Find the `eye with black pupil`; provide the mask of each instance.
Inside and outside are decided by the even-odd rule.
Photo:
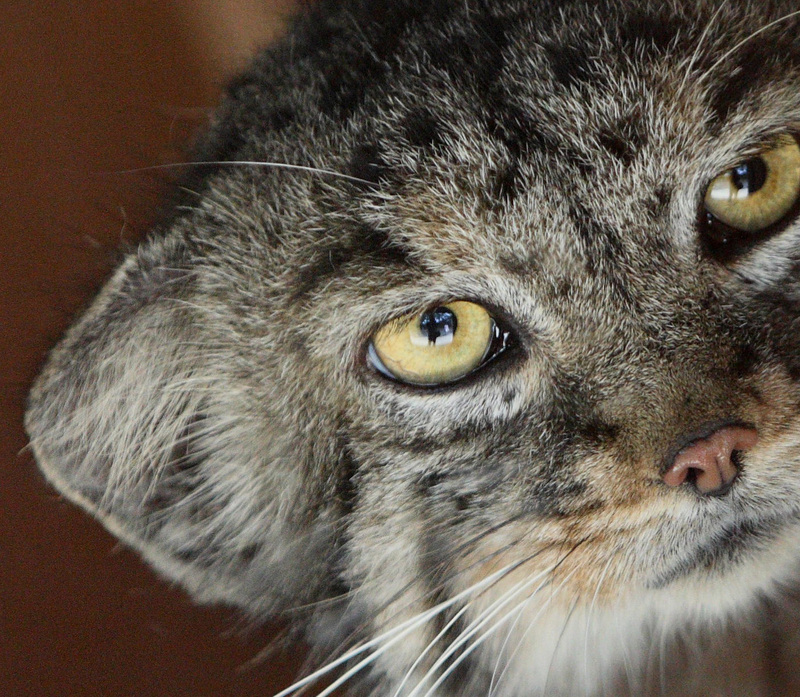
[[[793,135],[784,135],[774,141],[773,145],[719,173],[709,182],[704,193],[702,217],[704,240],[709,252],[720,260],[725,261],[732,258],[782,230],[800,214],[800,141]]]
[[[768,170],[763,158],[757,157],[749,160],[735,167],[732,171],[732,181],[735,187],[744,195],[751,195],[762,189],[767,180]]]
[[[420,327],[421,333],[427,337],[429,344],[434,345],[438,340],[442,344],[451,342],[456,332],[458,323],[456,315],[449,308],[443,307],[437,307],[436,309],[426,312],[421,316],[420,323]]]
[[[433,387],[454,383],[482,367],[508,348],[511,337],[509,332],[501,328],[486,308],[471,301],[456,300],[443,305],[437,305],[418,314],[409,314],[387,322],[373,333],[367,348],[366,360],[377,372],[398,382],[413,386]]]

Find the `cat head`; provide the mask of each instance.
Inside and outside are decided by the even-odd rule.
[[[551,610],[643,607],[683,618],[734,612],[787,576],[796,561],[800,529],[800,276],[798,269],[800,186],[800,18],[789,16],[794,4],[695,3],[407,2],[323,3],[234,83],[204,144],[188,198],[122,265],[52,353],[31,394],[26,422],[35,454],[49,480],[201,601],[228,601],[261,616],[328,599],[344,626],[368,634],[440,607],[431,618],[485,612],[500,598],[541,610],[545,594]],[[410,661],[442,627],[431,620],[407,635]]]

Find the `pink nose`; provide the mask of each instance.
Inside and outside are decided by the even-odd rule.
[[[663,476],[663,482],[672,487],[677,487],[687,481],[693,482],[700,493],[707,495],[720,495],[726,492],[737,476],[739,469],[735,453],[750,449],[757,443],[757,432],[752,428],[736,426],[727,426],[719,429],[707,437],[695,441],[679,452]]]

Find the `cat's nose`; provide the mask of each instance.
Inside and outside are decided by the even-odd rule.
[[[668,486],[677,487],[687,482],[693,483],[699,492],[705,495],[719,496],[727,492],[739,473],[738,453],[752,448],[758,440],[757,432],[752,428],[741,426],[725,426],[702,438],[696,439],[677,453],[663,475],[663,480]]]

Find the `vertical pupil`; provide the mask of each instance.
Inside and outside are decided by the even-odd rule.
[[[743,191],[747,194],[752,194],[761,189],[766,181],[768,172],[766,165],[763,159],[759,157],[751,159],[734,168],[732,172],[732,181],[737,190]]]
[[[433,310],[426,312],[421,316],[420,323],[420,329],[423,335],[427,336],[429,344],[435,344],[438,339],[454,335],[457,325],[456,315],[449,308],[443,307],[438,307]]]

